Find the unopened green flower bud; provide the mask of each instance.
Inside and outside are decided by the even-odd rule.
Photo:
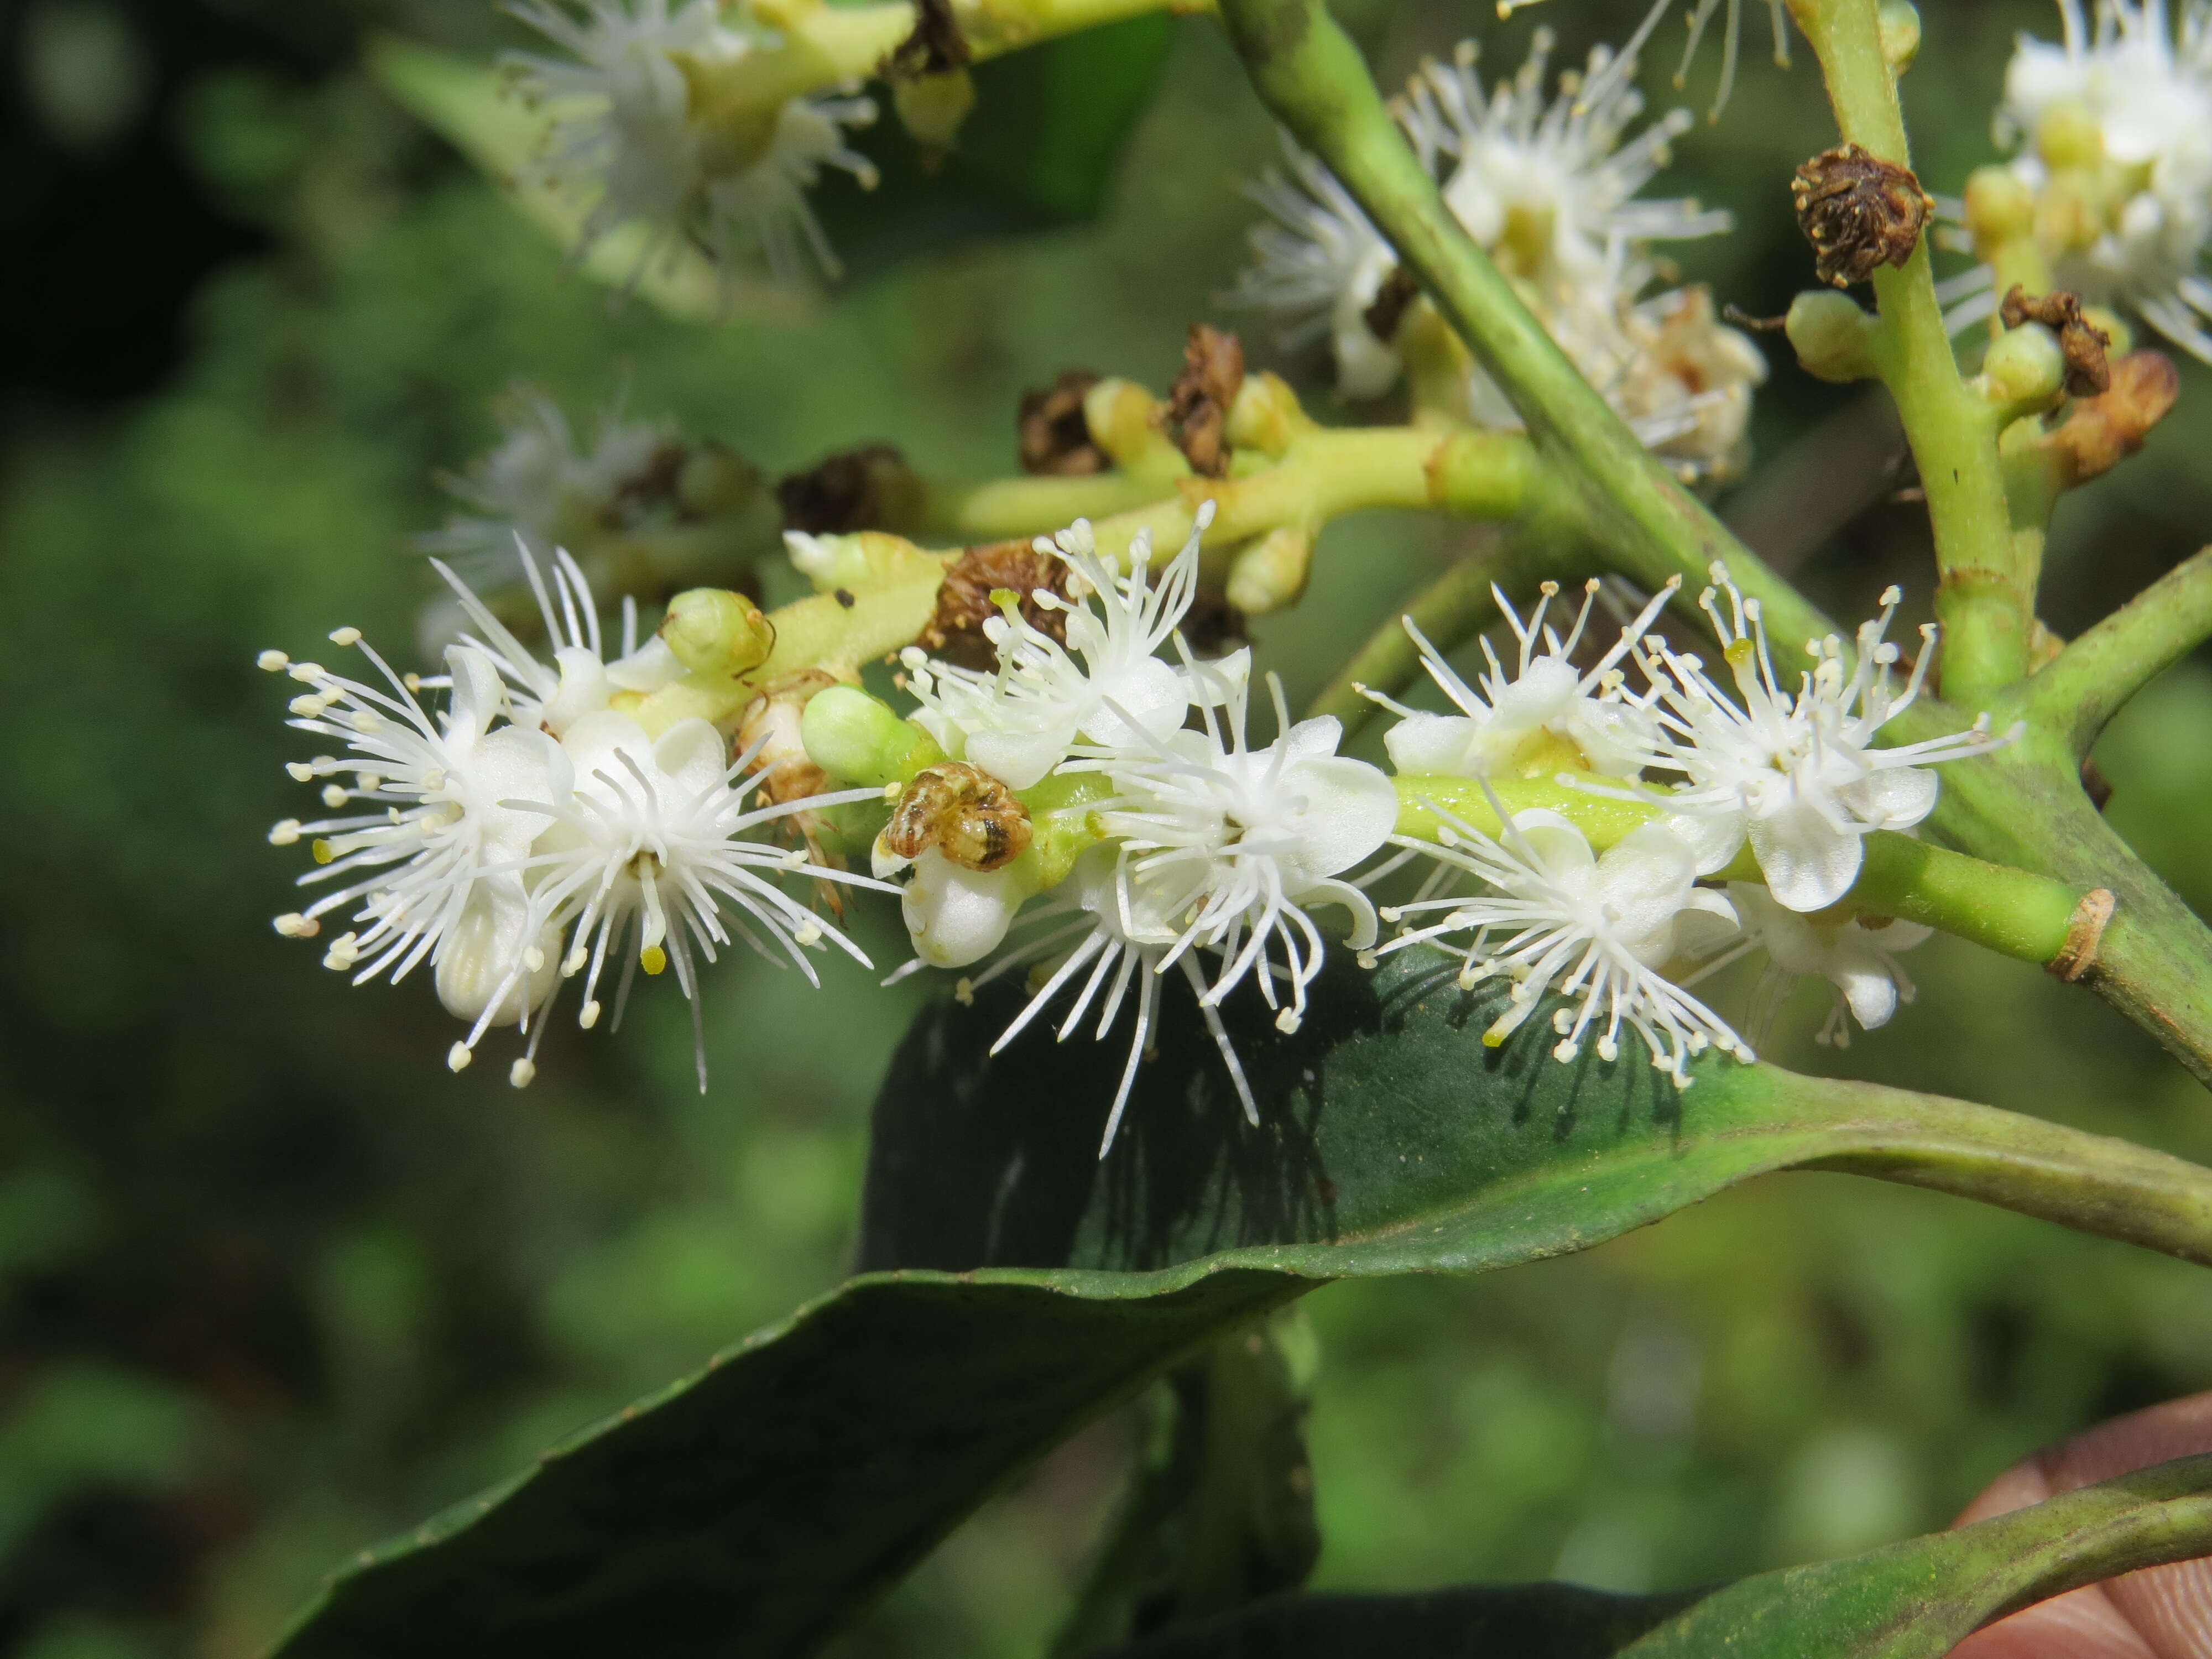
[[[1263,614],[1293,605],[1304,592],[1309,575],[1316,534],[1310,525],[1280,526],[1239,550],[1232,561],[1226,585],[1226,596],[1231,607],[1249,616]]]
[[[878,700],[856,687],[836,685],[823,689],[806,703],[800,722],[800,736],[809,758],[830,776],[863,786],[902,786],[925,768],[945,759],[943,752],[928,735]]]
[[[1794,301],[1785,319],[1785,333],[1805,370],[1820,379],[1840,383],[1872,377],[1878,372],[1871,347],[1871,334],[1879,323],[1848,295],[1828,289],[1802,292]]]
[[[676,493],[679,504],[688,512],[702,517],[732,514],[744,507],[759,495],[762,481],[759,471],[728,447],[710,441],[687,458],[677,478]]]
[[[2033,233],[2036,212],[2035,197],[2030,187],[2007,167],[1991,165],[1978,168],[1969,177],[1964,194],[1964,220],[1978,251],[1989,251],[2023,240]]]
[[[757,608],[741,595],[724,589],[698,588],[678,594],[670,603],[659,634],[684,667],[694,673],[715,678],[736,678],[764,662],[775,645],[775,628]]]
[[[2044,114],[2036,127],[2035,142],[2038,155],[2053,170],[2094,167],[2104,161],[2105,149],[2101,124],[2087,106],[2079,100],[2070,99],[2054,103]]]
[[[1883,57],[1893,74],[1900,76],[1911,67],[1921,45],[1922,34],[1921,21],[1917,8],[1906,0],[1884,0],[1879,9],[1879,38]]]
[[[915,141],[927,150],[945,150],[952,148],[958,131],[975,103],[975,86],[966,70],[958,68],[894,82],[893,100],[901,120]]]
[[[2051,407],[2062,394],[2068,370],[2063,350],[2054,331],[2038,322],[2026,322],[2001,334],[1989,347],[1975,388],[2006,420],[2013,419]]]

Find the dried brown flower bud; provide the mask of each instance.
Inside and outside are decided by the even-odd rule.
[[[1244,377],[1243,351],[1237,336],[1199,323],[1191,326],[1186,344],[1184,369],[1174,384],[1157,419],[1198,475],[1219,478],[1228,472],[1231,451],[1224,432],[1227,416]]]
[[[2079,295],[2063,290],[2030,298],[2017,283],[2006,293],[2000,307],[2000,319],[2008,330],[2031,320],[2050,328],[2057,334],[2068,366],[2065,389],[2070,397],[2087,398],[2108,392],[2112,380],[2106,355],[2112,337],[2084,319]]]
[[[2179,395],[2180,378],[2172,362],[2158,351],[2142,350],[2128,353],[2110,362],[2110,390],[2074,404],[2065,421],[2039,441],[2056,464],[2061,488],[2071,488],[2104,473],[2142,447],[2151,428],[2170,410]]]
[[[943,73],[969,65],[973,54],[957,22],[951,0],[919,0],[914,29],[884,59],[880,70],[884,79],[895,82]]]
[[[934,846],[951,862],[981,872],[1000,868],[1028,848],[1033,835],[1029,811],[1002,781],[967,763],[950,762],[919,772],[902,793],[881,836],[882,846],[902,858],[911,860]]]
[[[1387,345],[1393,343],[1406,313],[1422,292],[1418,280],[1403,264],[1394,267],[1377,290],[1374,299],[1362,313],[1365,325],[1376,338]]]
[[[948,568],[938,592],[936,610],[918,641],[926,650],[961,665],[988,670],[995,661],[995,649],[984,633],[983,623],[1000,612],[993,593],[1008,590],[1018,595],[1020,613],[1032,626],[1064,643],[1066,612],[1038,605],[1032,595],[1041,588],[1065,599],[1068,568],[1055,556],[1037,552],[1030,542],[1015,538],[969,548]]]
[[[1085,398],[1102,377],[1089,370],[1072,369],[1062,371],[1050,387],[1025,392],[1020,404],[1018,431],[1020,462],[1025,473],[1058,476],[1084,476],[1108,470],[1110,458],[1093,442],[1085,413]]]
[[[814,534],[842,534],[866,529],[902,530],[916,525],[921,516],[925,487],[896,447],[879,442],[831,455],[805,471],[788,475],[778,483],[775,492],[787,529]]]
[[[1917,246],[1935,204],[1910,169],[1875,156],[1854,143],[1821,153],[1797,167],[1790,188],[1801,228],[1814,248],[1819,277],[1839,288],[1866,279],[1880,264],[1905,265]]]

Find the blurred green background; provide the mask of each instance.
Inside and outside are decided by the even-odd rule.
[[[645,994],[618,1036],[554,1029],[533,1090],[440,1064],[450,1030],[425,983],[354,990],[269,929],[299,860],[263,844],[267,823],[304,809],[283,773],[283,685],[252,671],[259,647],[306,651],[347,622],[404,657],[427,575],[407,541],[449,510],[433,480],[489,445],[493,397],[527,376],[584,421],[626,387],[629,411],[722,440],[774,472],[880,437],[935,472],[1010,471],[1018,396],[1074,364],[1164,383],[1243,259],[1240,181],[1272,157],[1273,135],[1212,24],[1188,19],[1095,225],[968,244],[842,290],[810,319],[695,329],[609,301],[361,73],[359,42],[377,27],[482,56],[520,39],[476,0],[42,0],[1,8],[9,328],[0,458],[0,1644],[38,1659],[252,1655],[342,1554],[416,1520],[836,1282],[849,1248],[870,1093],[921,988],[838,971],[823,995],[747,960],[724,965],[707,992],[712,1093],[695,1094],[681,1002]],[[1324,1359],[1311,1430],[1331,1587],[1564,1576],[1620,1589],[1671,1586],[1854,1549],[1939,1525],[2007,1462],[2100,1416],[2212,1385],[2212,1304],[2193,1268],[1954,1200],[1834,1176],[1768,1180],[1583,1256],[1483,1279],[1340,1285],[1311,1299]],[[1767,1045],[1776,1059],[1972,1097],[2212,1160],[2212,1101],[2095,999],[1939,939],[1917,954],[1919,1002],[1842,1055],[1810,1048],[1819,1002],[1802,993]],[[851,1656],[1033,1654],[1112,1499],[1130,1431],[1113,1421],[1082,1437],[975,1520],[844,1644]],[[1925,527],[1867,404],[1778,362],[1756,428],[1769,462],[1723,508],[1845,616],[1893,578],[1926,591]],[[1739,234],[1680,250],[1682,270],[1753,314],[1778,313],[1809,271],[1786,207],[1789,168],[1832,138],[1811,66],[1771,67],[1756,22],[1732,107],[1684,139],[1667,186],[1735,208]],[[2062,509],[2045,617],[2070,632],[2195,547],[2212,522],[2212,380],[2191,364],[2183,404],[2141,457]],[[2212,672],[2173,674],[2118,723],[2100,750],[2117,821],[2200,908],[2212,902]],[[1306,606],[1256,629],[1297,697],[1474,531],[1378,514],[1333,527]],[[1978,160],[2011,33],[2056,17],[2026,3],[1935,6],[1907,96],[1927,182],[1953,191]],[[1489,4],[1344,5],[1387,81],[1474,31],[1494,73],[1517,65],[1536,19],[1498,24]],[[1563,0],[1542,9],[1577,57],[1636,9]],[[896,928],[873,911],[863,935],[896,961]],[[1711,53],[1682,96],[1710,97]]]

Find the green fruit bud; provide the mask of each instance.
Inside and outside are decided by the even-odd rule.
[[[800,736],[809,758],[830,775],[860,786],[884,787],[906,784],[918,771],[945,758],[940,748],[921,728],[904,720],[885,704],[854,686],[834,685],[819,691],[806,704],[800,721]]]
[[[685,668],[693,673],[713,678],[734,678],[762,665],[774,647],[775,635],[773,624],[744,597],[724,589],[698,588],[678,594],[670,603],[659,634]]]
[[[1839,383],[1874,377],[1878,371],[1871,349],[1871,335],[1879,322],[1847,295],[1827,289],[1802,292],[1794,301],[1785,319],[1785,332],[1803,368],[1817,378]]]
[[[757,469],[726,447],[709,441],[686,459],[678,477],[675,494],[685,511],[702,517],[730,514],[743,508],[760,493],[761,476]]]
[[[2000,335],[1988,348],[1976,389],[2008,419],[2044,410],[2056,403],[2063,390],[2068,371],[2063,351],[2054,331],[2041,324],[2028,321]]]
[[[1231,564],[1226,586],[1229,604],[1249,616],[1263,614],[1293,605],[1305,590],[1316,538],[1311,526],[1281,526],[1237,551]]]
[[[1900,76],[1909,70],[1917,58],[1922,38],[1921,21],[1917,9],[1906,0],[1884,0],[1878,11],[1879,38],[1882,54],[1893,76]]]
[[[971,78],[964,69],[954,69],[894,83],[892,98],[901,121],[918,143],[929,151],[951,149],[960,128],[975,103],[976,95]]]

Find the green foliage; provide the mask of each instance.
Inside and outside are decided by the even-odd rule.
[[[1484,1040],[1503,995],[1459,991],[1455,963],[1402,954],[1370,974],[1342,962],[1327,970],[1305,1025],[1286,1036],[1254,1005],[1231,1027],[1257,1097],[1279,1104],[1256,1132],[1246,1127],[1196,1008],[1170,1003],[1150,1076],[1176,1081],[1139,1092],[1114,1157],[1095,1155],[1118,1076],[1106,1066],[1069,1074],[1061,1048],[1037,1031],[990,1063],[987,1049],[1020,1002],[1012,986],[925,1012],[894,1059],[877,1110],[857,1278],[684,1381],[557,1446],[534,1468],[353,1563],[283,1645],[297,1659],[375,1654],[422,1630],[457,1654],[501,1639],[605,1645],[624,1632],[635,1651],[701,1652],[741,1633],[753,1651],[802,1654],[869,1601],[1007,1477],[1194,1352],[1331,1278],[1492,1270],[1589,1247],[1760,1172],[1817,1162],[1959,1190],[2102,1231],[2169,1209],[2164,1247],[2212,1259],[2212,1172],[1996,1111],[1706,1060],[1692,1089],[1677,1091],[1632,1040],[1617,1062],[1553,1063],[1541,1013],[1499,1048]],[[1182,1540],[1187,1560],[1252,1527],[1231,1502]],[[1173,1602],[1188,1617],[1224,1603],[1201,1588]],[[1257,1455],[1246,1491],[1297,1454]]]
[[[1894,1545],[1868,1555],[1768,1573],[1717,1589],[1629,1599],[1559,1585],[1476,1588],[1400,1597],[1334,1596],[1291,1599],[1115,1651],[1114,1659],[1336,1659],[1385,1651],[1419,1659],[1492,1651],[1540,1659],[1697,1659],[1723,1653],[1747,1659],[1939,1659],[1965,1637],[2002,1613],[2115,1573],[2201,1554],[2212,1539],[2212,1458],[2193,1457],[2147,1469],[1961,1528]]]
[[[532,1095],[436,1068],[446,1031],[423,986],[351,990],[264,928],[291,890],[261,830],[300,803],[277,772],[276,695],[250,655],[353,621],[404,659],[410,609],[426,590],[404,539],[447,510],[431,483],[489,441],[487,401],[514,375],[541,379],[579,416],[627,386],[633,413],[671,413],[775,469],[878,434],[955,473],[1006,470],[1015,398],[1068,363],[1168,379],[1182,328],[1232,276],[1249,212],[1232,186],[1273,156],[1273,135],[1212,29],[1187,27],[1099,225],[1042,239],[970,241],[951,269],[908,264],[805,318],[697,332],[569,278],[553,245],[356,76],[313,84],[244,71],[191,87],[176,115],[198,165],[276,244],[200,293],[186,368],[154,399],[104,414],[36,407],[9,429],[0,511],[10,857],[0,872],[0,1124],[10,1171],[0,1188],[11,1423],[66,1423],[56,1394],[82,1385],[90,1432],[43,1430],[27,1527],[4,1566],[9,1637],[38,1656],[258,1654],[331,1564],[486,1482],[837,1280],[847,1263],[869,1093],[913,1004],[849,974],[819,997],[742,964],[709,988],[714,1095],[692,1096],[680,1018],[653,1000],[588,1048],[556,1030]],[[2212,1383],[2212,1327],[2197,1268],[1924,1194],[1814,1175],[1750,1184],[1588,1253],[1477,1279],[1366,1280],[1307,1301],[1326,1352],[1310,1425],[1328,1585],[1397,1586],[1564,1574],[1634,1589],[1705,1583],[1938,1526],[2005,1463],[2087,1421]],[[1935,941],[1915,957],[1921,1001],[1847,1055],[1809,1048],[1810,996],[1786,1008],[1763,1050],[1796,1064],[1946,1091],[2212,1160],[2201,1091],[2121,1020],[2040,974]],[[849,1655],[1033,1656],[1060,1615],[1119,1480],[1124,1425],[1112,1419],[996,1498],[841,1646]],[[1680,141],[1686,187],[1737,210],[1739,236],[1686,251],[1685,267],[1755,314],[1784,309],[1804,263],[1773,182],[1832,137],[1804,66],[1745,76],[1725,121]],[[2202,374],[2143,456],[2069,501],[2054,529],[2043,616],[2069,635],[2191,549],[2208,516]],[[2211,692],[2193,668],[2145,694],[2100,747],[2116,826],[2201,908],[2212,804],[2201,738]],[[1376,514],[1328,531],[1307,604],[1257,626],[1299,701],[1467,532]],[[1986,154],[1986,112],[2014,28],[2048,29],[2047,6],[1927,9],[1931,45],[1906,89],[1924,175],[1945,182]],[[1804,587],[1839,616],[1926,567],[1911,508],[1825,501],[1784,526]],[[1782,368],[1760,398],[1761,451],[1879,502],[1896,480],[1844,476],[1843,398]],[[1389,76],[1493,18],[1465,8],[1340,8]],[[1572,52],[1641,9],[1550,9]],[[1495,33],[1493,67],[1517,57],[1526,19]],[[1254,361],[1304,374],[1252,330]],[[1740,522],[1757,510],[1757,483],[1721,507]],[[462,27],[445,7],[408,27]]]

